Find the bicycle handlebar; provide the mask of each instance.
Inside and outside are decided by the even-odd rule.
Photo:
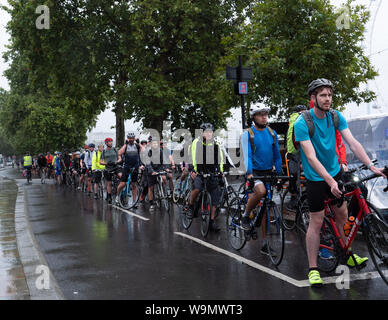
[[[368,169],[366,165],[364,164],[362,164],[362,165],[356,168],[355,168],[348,170],[349,173],[353,173],[359,170],[366,170]],[[378,160],[377,159],[373,159],[372,162],[373,164],[377,164],[378,162]]]

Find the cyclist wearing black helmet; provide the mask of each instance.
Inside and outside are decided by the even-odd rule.
[[[355,139],[348,128],[347,122],[341,113],[335,110],[331,111],[334,86],[329,80],[321,78],[311,82],[308,88],[308,95],[314,103],[314,108],[303,114],[295,123],[295,140],[300,142],[300,152],[303,169],[307,180],[307,197],[310,214],[309,226],[306,235],[306,246],[309,264],[309,281],[312,286],[321,286],[323,282],[317,269],[317,261],[320,239],[320,231],[324,216],[324,202],[327,197],[339,198],[343,192],[338,187],[337,181],[341,178],[341,169],[337,159],[335,129],[338,129],[356,157],[372,171],[377,174],[384,176],[381,169],[376,169],[361,144]],[[339,209],[336,205],[332,207],[335,216],[335,220],[344,242],[346,242],[343,232],[343,227],[348,216],[346,201]],[[358,265],[365,265],[368,258],[362,258],[354,254],[355,259]],[[356,264],[350,256],[346,264],[352,268]],[[310,130],[313,126],[314,131]]]
[[[185,208],[187,216],[193,216],[194,210],[194,204],[198,195],[203,189],[204,185],[203,178],[196,173],[208,174],[211,173],[223,173],[224,157],[223,152],[219,144],[213,140],[213,136],[214,126],[209,123],[203,123],[200,127],[203,132],[201,137],[195,139],[191,145],[191,149],[193,170],[190,176],[194,179],[193,188],[190,197],[189,206]],[[212,207],[209,227],[211,231],[219,232],[220,228],[216,224],[214,220],[215,218],[215,208],[218,204],[219,198],[218,180],[214,177],[209,181],[208,190],[210,193],[213,206]]]

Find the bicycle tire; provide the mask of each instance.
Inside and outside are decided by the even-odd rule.
[[[306,235],[309,223],[309,208],[307,198],[308,197],[304,194],[299,200],[298,202],[296,215],[295,220],[295,227],[298,239],[304,252],[307,254],[306,245]]]
[[[273,265],[277,266],[281,263],[284,253],[285,240],[284,233],[284,227],[281,214],[279,209],[277,205],[272,201],[269,206],[266,210],[267,215],[266,224],[266,240],[268,244],[268,253],[271,261]]]
[[[41,176],[41,184],[45,184],[45,171],[43,170],[42,169],[40,174]]]
[[[127,187],[127,183],[122,190],[120,194],[118,195],[119,199],[119,203],[120,207],[124,208],[125,209],[129,209],[129,197]]]
[[[321,228],[320,235],[320,250],[325,249],[329,251],[330,257],[328,258],[323,258],[320,251],[318,252],[317,261],[317,267],[322,271],[328,273],[333,272],[337,267],[343,254],[340,253],[343,251],[338,239],[334,232],[334,230],[328,218],[324,216],[324,220]]]
[[[365,234],[368,250],[375,267],[383,280],[388,286],[388,224],[384,221],[379,218],[376,214],[371,214],[366,217],[365,221],[366,223]]]
[[[162,193],[161,204],[161,208],[165,209],[168,213],[170,209],[170,203],[169,199],[167,195],[167,188],[165,184],[163,182],[162,187]]]
[[[246,240],[245,234],[244,230],[240,227],[241,221],[242,216],[245,211],[245,204],[240,204],[240,197],[235,197],[237,198],[232,199],[229,207],[227,211],[226,226],[227,235],[228,241],[232,248],[236,250],[241,250],[245,246]]]
[[[154,186],[154,201],[159,208],[161,208],[162,205],[161,202],[162,193],[161,192],[160,182],[158,180],[157,182]]]
[[[174,204],[175,202],[175,205],[179,201],[182,190],[181,189],[181,178],[179,177],[177,177],[176,180],[174,187],[172,198]],[[178,187],[179,185],[179,189]]]
[[[137,191],[136,198],[134,199],[133,200],[132,204],[129,209],[132,209],[137,206],[138,203],[140,199],[140,195],[143,193],[143,189],[141,185],[142,184],[140,184],[136,181],[135,183],[134,181],[135,187],[136,185]],[[132,189],[132,186],[131,187]]]
[[[200,205],[200,209],[201,229],[201,233],[203,237],[206,237],[209,231],[210,221],[211,212],[212,208],[212,202],[211,197],[209,192],[203,192],[201,201]]]
[[[287,203],[288,202],[290,198],[290,194],[288,189],[286,189],[281,198],[281,212],[283,219],[283,225],[286,231],[292,231],[295,229],[296,225],[296,213],[295,211],[293,219],[286,219],[289,218],[289,213],[292,211],[287,210],[285,203]]]

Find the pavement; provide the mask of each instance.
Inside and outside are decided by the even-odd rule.
[[[22,180],[17,171],[9,168],[2,168],[0,171],[0,300],[60,300],[64,299],[63,295],[51,273],[48,267],[44,257],[40,251],[34,235],[30,227],[27,209],[27,204],[24,200],[24,190],[25,180]]]

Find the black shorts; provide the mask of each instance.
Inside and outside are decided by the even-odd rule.
[[[129,175],[131,172],[131,182],[136,182],[138,178],[138,169],[124,167],[123,170],[122,177],[120,181],[123,182],[128,182]]]
[[[336,197],[331,193],[331,189],[328,184],[324,181],[311,181],[307,180],[307,198],[310,212],[318,212],[324,210],[324,201],[328,198],[333,199]],[[333,178],[338,182],[342,177],[342,170]]]
[[[208,179],[207,190],[210,194],[212,201],[212,205],[218,206],[220,195],[219,193],[218,182],[217,178],[213,178],[209,180]],[[201,176],[197,176],[194,180],[192,189],[202,191],[204,187],[204,181],[202,177]]]
[[[153,175],[148,173],[146,176],[147,182],[147,186],[150,187],[151,187],[157,183],[157,175]]]
[[[102,174],[102,171],[96,171],[93,173],[93,177],[94,183],[96,183],[97,184],[101,182],[103,172]]]

